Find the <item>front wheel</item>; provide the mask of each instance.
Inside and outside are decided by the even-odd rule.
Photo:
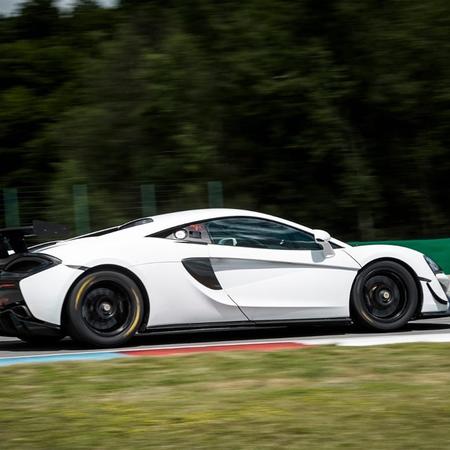
[[[67,303],[67,329],[71,337],[75,340],[85,344],[97,347],[110,347],[123,345],[136,333],[142,321],[144,315],[143,300],[140,290],[135,282],[127,276],[121,273],[112,271],[100,271],[88,275],[84,278],[78,281],[72,290]]]
[[[419,298],[419,292],[413,276],[404,266],[394,261],[380,261],[363,268],[356,278],[351,295],[351,314],[354,322],[366,328],[379,331],[391,331],[403,327],[412,317],[417,309]]]

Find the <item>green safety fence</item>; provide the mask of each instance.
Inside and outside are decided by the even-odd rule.
[[[437,262],[443,269],[445,273],[450,274],[450,238],[442,238],[438,239],[402,240],[389,241],[355,242],[349,243],[352,245],[383,244],[396,245],[407,247],[418,251],[427,255]],[[90,223],[89,194],[87,185],[73,185],[74,222],[77,234],[81,234],[89,232],[91,228]],[[1,202],[1,188],[0,191],[0,206],[3,206],[4,214],[4,222],[6,227],[16,227],[20,225],[21,221],[19,203],[18,189],[8,188],[3,188],[3,202]],[[152,184],[142,184],[140,187],[141,194],[140,205],[141,212],[143,216],[149,216],[157,214],[157,188]],[[208,198],[206,199],[208,206],[214,208],[223,207],[224,202],[223,187],[222,182],[218,181],[211,181],[207,183]]]
[[[45,210],[42,198],[31,190],[26,191],[25,197],[21,188],[0,188],[0,226],[15,227],[22,225],[29,225],[34,218],[43,219],[42,215]],[[128,221],[141,217],[152,216],[158,214],[158,202],[164,206],[174,200],[181,204],[186,200],[189,205],[189,194],[181,192],[178,187],[174,190],[176,194],[171,194],[167,187],[162,187],[162,192],[158,192],[158,186],[150,183],[146,184],[137,184],[130,187],[130,192],[134,192],[133,187],[139,195],[137,200],[133,194],[132,201],[126,206]],[[72,185],[73,220],[68,219],[73,223],[75,232],[79,235],[88,233],[91,229],[91,222],[102,223],[98,216],[98,211],[91,206],[88,185],[83,184]],[[202,200],[196,197],[196,204],[216,208],[224,207],[224,189],[221,181],[210,181],[206,183],[207,193]],[[200,185],[196,190],[200,192],[204,191]],[[33,217],[36,211],[40,217]],[[42,203],[35,205],[36,199]],[[35,192],[40,192],[41,188],[37,188]],[[113,192],[113,185],[109,187]]]
[[[407,240],[386,241],[368,242],[354,242],[350,244],[353,245],[380,244],[396,245],[402,246],[416,250],[430,257],[441,266],[445,273],[450,274],[450,238],[441,238],[439,239]]]

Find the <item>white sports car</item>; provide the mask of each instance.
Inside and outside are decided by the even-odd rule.
[[[24,238],[31,233],[58,232],[41,222],[30,228],[0,230],[0,333],[33,342],[55,340],[67,335],[82,343],[98,347],[122,345],[134,335],[163,330],[260,325],[299,324],[306,322],[354,322],[375,330],[396,330],[412,319],[449,315],[449,301],[446,294],[449,281],[437,264],[419,252],[398,246],[372,245],[353,247],[333,238],[325,231],[311,229],[289,221],[261,213],[230,209],[203,209],[159,215],[78,237],[27,248]]]

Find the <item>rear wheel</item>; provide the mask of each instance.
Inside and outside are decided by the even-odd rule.
[[[67,330],[73,339],[82,343],[98,347],[120,346],[127,342],[137,331],[142,321],[144,312],[142,295],[136,283],[130,278],[122,273],[111,271],[100,271],[88,275],[77,283],[72,290],[67,305]]]
[[[363,268],[356,278],[351,295],[351,307],[352,319],[358,324],[369,329],[381,331],[391,331],[401,328],[409,321],[416,311],[419,300],[419,292],[413,276],[404,266],[394,261],[380,261]]]

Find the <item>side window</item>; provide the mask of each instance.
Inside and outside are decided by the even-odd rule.
[[[273,221],[256,218],[227,218],[214,220],[204,223],[213,244],[255,248],[297,250],[318,250],[322,248],[314,241],[313,236],[308,233]]]
[[[200,223],[193,223],[195,224],[190,224],[183,227],[179,227],[156,234],[155,237],[162,237],[168,239],[179,239],[184,241],[204,243],[211,243],[209,236],[204,224]]]

